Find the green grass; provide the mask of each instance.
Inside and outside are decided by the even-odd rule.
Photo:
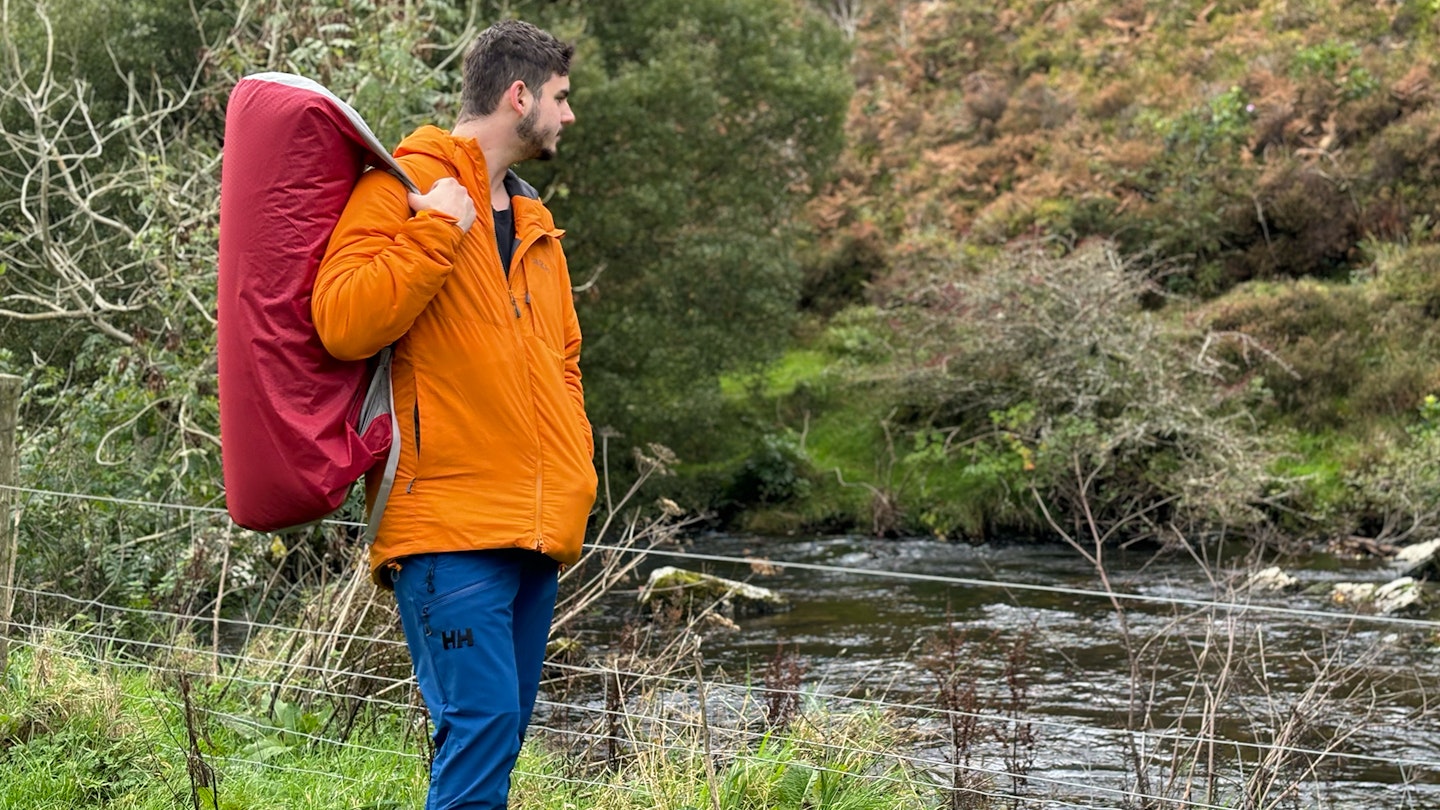
[[[884,425],[896,400],[885,385],[865,381],[866,375],[886,368],[849,350],[840,329],[824,335],[811,346],[791,350],[757,376],[727,381],[727,389],[736,406],[753,409],[755,422],[769,417],[775,431],[785,431],[801,447],[810,483],[803,496],[782,503],[748,505],[741,525],[745,530],[771,534],[852,528],[863,531],[874,529],[952,538],[981,539],[997,524],[1014,530],[1030,527],[1032,518],[1016,507],[1014,479],[1020,462],[1003,448],[980,446],[947,456],[917,445],[911,429],[895,428],[887,438]],[[739,462],[733,460],[704,469],[691,467],[691,475],[721,475]]]
[[[1320,434],[1292,433],[1286,443],[1286,451],[1278,457],[1273,471],[1282,478],[1296,481],[1312,509],[1323,511],[1345,501],[1347,497],[1347,479],[1355,463],[1354,459],[1368,452],[1363,442],[1358,437],[1333,432]]]
[[[21,810],[98,807],[120,810],[167,810],[193,806],[187,756],[189,741],[177,684],[164,682],[150,672],[94,664],[77,656],[25,649],[14,652],[6,685],[0,695],[0,809]],[[196,744],[201,758],[218,777],[210,789],[200,789],[204,806],[228,810],[267,808],[377,810],[420,806],[425,792],[425,775],[418,758],[404,754],[401,717],[377,717],[373,728],[354,735],[347,746],[319,743],[303,735],[323,736],[319,717],[282,706],[275,718],[265,716],[263,695],[252,701],[232,690],[218,706],[201,680],[194,689],[201,734]]]
[[[793,393],[801,382],[812,383],[819,381],[832,362],[832,358],[822,351],[807,349],[792,349],[757,375],[729,375],[721,380],[722,394],[731,401],[740,402],[748,400],[758,387],[758,393],[765,398],[782,397]]]
[[[531,810],[634,810],[710,808],[712,787],[723,810],[923,810],[940,806],[941,798],[893,761],[857,751],[897,750],[907,739],[877,714],[835,715],[817,711],[804,715],[792,733],[717,752],[714,778],[708,777],[698,733],[683,723],[652,741],[659,747],[638,746],[616,767],[608,768],[532,738],[517,767],[510,805]],[[119,810],[171,810],[195,807],[187,755],[189,738],[176,680],[151,669],[104,664],[72,652],[23,647],[12,650],[9,672],[0,693],[0,803],[2,810],[69,810],[86,807]],[[210,787],[199,787],[200,807],[222,810],[399,810],[423,806],[427,783],[423,758],[414,753],[418,740],[398,710],[372,709],[345,743],[313,739],[333,735],[320,715],[281,703],[277,711],[266,711],[268,689],[196,676],[191,690],[199,757],[215,776]]]

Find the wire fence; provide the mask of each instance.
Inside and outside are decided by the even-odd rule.
[[[1095,673],[1074,656],[1074,628],[1054,632],[1034,617],[1003,638],[967,636],[963,621],[942,622],[915,652],[879,663],[887,688],[809,670],[795,657],[756,661],[737,678],[705,654],[705,624],[648,627],[623,639],[592,632],[589,650],[555,654],[547,664],[531,738],[570,757],[575,767],[557,773],[520,770],[516,776],[599,790],[618,789],[609,772],[646,755],[716,763],[786,763],[773,752],[780,742],[805,749],[814,772],[878,783],[922,784],[947,807],[1139,807],[1440,806],[1440,735],[1433,710],[1435,620],[1284,603],[1230,583],[1211,598],[790,559],[600,542],[586,554],[747,571],[761,561],[770,570],[887,585],[922,583],[946,591],[991,591],[1026,615],[1025,594],[1088,602],[1119,621],[1089,621],[1083,643],[1120,650],[1120,672]],[[373,592],[351,605],[362,571],[336,572],[323,607],[277,617],[233,602],[226,612],[223,591],[182,609],[77,597],[43,582],[26,582],[24,565],[10,594],[17,608],[5,635],[36,653],[74,656],[93,665],[149,674],[162,681],[198,676],[241,702],[206,704],[158,697],[171,712],[189,711],[242,733],[395,758],[423,768],[426,745],[414,734],[401,746],[354,732],[362,713],[423,729],[424,715],[391,606]],[[61,499],[191,515],[197,532],[225,524],[224,510],[16,487],[28,499]],[[299,728],[275,714],[277,700],[318,707],[319,726]],[[216,756],[216,762],[310,773],[292,762]],[[854,731],[861,721],[885,726],[881,737]],[[327,521],[334,529],[354,530],[353,521]]]

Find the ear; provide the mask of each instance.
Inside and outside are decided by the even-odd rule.
[[[520,80],[515,80],[507,89],[504,96],[505,100],[514,111],[522,116],[526,113],[526,106],[529,102],[529,94],[524,82]]]

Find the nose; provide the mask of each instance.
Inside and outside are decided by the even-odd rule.
[[[576,119],[576,117],[571,107],[567,101],[563,106],[561,112],[561,123],[564,127],[574,123]]]

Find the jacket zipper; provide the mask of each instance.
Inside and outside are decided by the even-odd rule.
[[[544,450],[540,439],[539,422],[540,422],[538,401],[532,391],[531,397],[534,431],[534,439],[537,452],[537,462],[535,484],[535,499],[533,533],[533,548],[537,551],[543,551],[542,535],[543,479],[543,458]],[[523,319],[511,285],[514,270],[521,266],[520,259],[539,237],[531,236],[517,245],[511,261],[512,274],[507,274],[506,283],[507,291],[516,317],[515,326],[515,338],[519,345],[521,358],[526,362],[524,371],[527,382],[534,372],[529,366],[524,336],[520,331],[520,325]],[[528,286],[524,297],[528,309],[534,312]]]

